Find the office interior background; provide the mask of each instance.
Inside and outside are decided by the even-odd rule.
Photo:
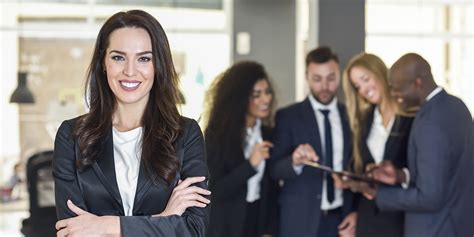
[[[304,57],[307,51],[319,45],[329,45],[340,55],[342,69],[353,55],[365,51],[379,55],[389,67],[399,57],[408,52],[418,52],[430,62],[436,82],[452,94],[461,98],[473,113],[474,105],[474,0],[159,0],[0,0],[0,124],[1,128],[0,145],[0,185],[5,184],[13,174],[15,164],[21,163],[20,176],[25,176],[25,166],[29,157],[39,152],[52,149],[56,130],[62,121],[85,113],[84,87],[85,75],[99,28],[107,18],[117,11],[139,8],[148,11],[158,19],[168,35],[176,68],[181,78],[180,88],[185,98],[185,103],[181,108],[183,115],[198,120],[203,109],[203,101],[206,90],[215,77],[234,62],[247,59],[261,62],[266,68],[275,83],[278,107],[303,99],[307,92],[304,75]],[[21,221],[30,215],[27,189],[24,181],[13,193],[2,193],[0,221],[0,236],[20,236]],[[27,86],[34,98],[34,103],[10,103],[11,95],[18,86],[19,72],[26,73]],[[44,200],[45,205],[54,203],[54,195]],[[43,189],[51,192],[52,186],[44,185]]]

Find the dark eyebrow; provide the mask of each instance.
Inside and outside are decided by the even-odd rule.
[[[145,51],[143,52],[135,54],[139,56],[147,54],[152,54],[152,51]]]
[[[109,53],[109,54],[114,53],[120,54],[122,55],[126,55],[126,53],[118,50],[111,50]],[[147,54],[152,54],[152,51],[145,51],[143,52],[138,53],[135,55],[139,56]]]

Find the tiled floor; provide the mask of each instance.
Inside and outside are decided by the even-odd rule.
[[[21,221],[29,216],[29,212],[27,211],[22,211],[4,212],[2,209],[0,216],[0,236],[5,237],[20,237],[25,236],[20,233],[21,226]]]

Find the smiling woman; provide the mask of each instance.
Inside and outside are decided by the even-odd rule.
[[[200,129],[195,121],[180,116],[176,107],[178,100],[178,79],[173,65],[167,37],[158,21],[146,12],[138,10],[117,13],[106,21],[99,33],[88,73],[87,89],[90,93],[90,112],[77,118],[65,121],[61,125],[55,139],[53,174],[55,178],[56,208],[59,220],[56,225],[57,236],[151,236],[203,236],[205,232],[209,200],[206,196],[210,195],[205,180],[208,175],[205,161],[204,140]]]
[[[272,130],[269,123],[271,118],[274,101],[274,96],[271,82],[263,66],[255,62],[248,61],[236,63],[217,78],[207,94],[208,123],[205,131],[207,159],[211,176],[209,186],[213,194],[208,237],[219,237],[223,236],[232,237],[254,237],[266,234],[275,234],[276,226],[276,196],[277,186],[276,182],[270,179],[268,171],[270,166],[269,151],[272,146],[271,139]]]
[[[144,105],[148,102],[149,93],[153,84],[154,74],[154,70],[152,58],[152,49],[151,40],[147,32],[141,28],[135,28],[128,27],[115,30],[110,36],[109,47],[107,50],[104,64],[108,82],[110,87],[116,98],[119,106],[124,106],[128,104],[140,103]],[[131,45],[129,42],[133,42]]]
[[[407,156],[408,136],[414,118],[403,115],[390,91],[388,81],[388,70],[385,64],[378,56],[364,52],[354,56],[348,64],[344,72],[343,86],[349,115],[352,135],[352,169],[358,173],[362,173],[377,164],[388,162],[392,163],[401,169],[407,165]],[[374,200],[370,200],[364,196],[360,195],[356,197],[357,217],[356,236],[390,236],[394,237],[403,236],[404,223],[403,225],[404,212],[397,211],[383,211],[378,208]],[[344,183],[354,191],[359,191],[362,183],[354,181],[340,181]]]

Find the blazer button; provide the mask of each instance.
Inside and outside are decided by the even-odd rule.
[[[321,199],[321,195],[320,194],[316,196],[317,199]]]

